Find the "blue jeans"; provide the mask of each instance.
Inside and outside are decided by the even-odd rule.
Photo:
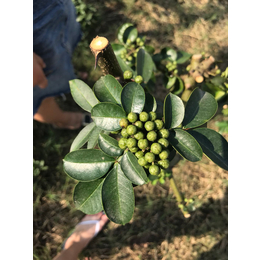
[[[36,113],[43,99],[50,96],[56,96],[62,93],[68,93],[70,90],[68,81],[75,78],[74,69],[72,63],[72,53],[81,37],[81,31],[79,23],[76,20],[76,13],[75,8],[71,0],[33,0],[33,51],[42,58],[46,65],[44,72],[48,80],[48,86],[44,89],[42,89],[37,86],[33,88],[33,114]]]

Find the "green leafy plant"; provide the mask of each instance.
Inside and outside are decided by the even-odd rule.
[[[177,153],[187,160],[194,162],[202,160],[203,153],[216,164],[226,170],[228,166],[227,153],[228,145],[226,140],[219,133],[204,126],[216,113],[218,104],[213,95],[199,88],[195,88],[191,94],[185,106],[181,98],[171,92],[167,94],[163,103],[163,111],[159,111],[156,99],[150,94],[145,86],[152,76],[151,65],[148,61],[152,60],[150,55],[146,52],[144,48],[140,48],[137,54],[137,72],[132,73],[133,77],[121,69],[107,39],[103,37],[95,37],[90,46],[92,51],[96,58],[96,62],[105,73],[91,88],[85,83],[78,79],[70,80],[70,86],[72,95],[76,103],[83,109],[91,114],[93,122],[82,129],[72,143],[70,151],[64,158],[64,171],[72,178],[79,181],[74,190],[74,201],[77,208],[88,214],[93,214],[103,210],[111,221],[120,224],[127,224],[133,216],[135,206],[134,187],[140,185],[145,185],[150,181],[161,180],[169,175],[167,169]],[[193,210],[192,203],[184,199],[178,190],[172,176],[169,180],[179,205],[185,216],[189,216],[189,211]],[[137,76],[141,76],[139,83],[134,80]]]
[[[216,63],[215,65],[215,59],[212,55],[205,53],[192,55],[184,51],[178,50],[168,47],[162,48],[159,52],[155,53],[155,48],[145,43],[146,38],[138,35],[138,32],[134,25],[130,23],[126,23],[119,28],[117,36],[118,43],[112,43],[112,46],[119,63],[123,71],[129,70],[136,75],[142,75],[144,78],[144,82],[150,90],[156,83],[155,73],[159,72],[162,76],[165,87],[168,91],[181,97],[186,102],[192,91],[197,87],[212,94],[217,100],[223,99],[228,93],[228,69],[222,72]],[[145,64],[143,64],[137,59],[141,59]],[[145,55],[145,59],[141,57]]]

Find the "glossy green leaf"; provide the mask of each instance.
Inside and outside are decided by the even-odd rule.
[[[89,138],[87,145],[87,149],[90,149],[95,148],[96,144],[97,146],[99,134],[104,132],[104,131],[96,126],[96,130],[91,132]]]
[[[130,39],[132,43],[133,42],[135,41],[138,35],[138,31],[137,30],[133,25],[134,24],[129,23],[125,23],[119,28],[117,37],[118,37],[119,42],[123,43],[124,44],[126,43],[127,39]]]
[[[196,129],[190,130],[188,131],[199,143],[205,155],[209,158],[215,163],[222,168],[226,170],[228,170],[228,143],[224,137],[222,135],[211,129],[205,128],[198,128]]]
[[[121,97],[122,86],[120,84],[112,75],[108,74],[108,75],[100,77],[100,78],[94,85],[93,90],[96,96],[99,100],[101,102],[110,102],[115,103],[121,105],[120,97]]]
[[[102,190],[102,197],[103,207],[106,214],[109,219],[114,222],[118,224],[125,224],[129,222],[132,218],[134,211],[135,204],[134,193],[132,184],[125,176],[121,169],[120,165],[117,163],[107,176],[104,182]]]
[[[121,102],[124,109],[126,113],[127,114],[131,112],[139,113],[142,112],[145,102],[145,94],[144,90],[138,83],[134,82],[130,82],[125,85],[121,93]]]
[[[184,89],[184,84],[183,80],[179,77],[176,77],[176,79],[173,90],[172,89],[172,93],[175,93],[173,94],[178,95],[182,93]]]
[[[72,96],[75,101],[80,107],[86,111],[90,112],[93,106],[94,106],[99,102],[92,90],[86,83],[78,79],[73,79],[75,80],[70,80],[69,83]]]
[[[197,127],[202,125],[211,119],[215,114],[217,110],[218,106],[217,102],[213,96],[209,93],[202,90],[198,88],[196,88],[191,94],[185,108],[185,116],[183,122],[183,127],[186,128],[192,128]]]
[[[92,118],[96,125],[103,130],[110,131],[116,131],[121,129],[119,123],[121,119],[126,117],[125,111],[119,106],[113,103],[106,102],[102,102],[93,107],[91,113],[92,114]]]
[[[96,214],[103,210],[102,201],[102,187],[104,179],[105,178],[101,178],[94,181],[88,182],[79,182],[75,187],[73,197],[74,203],[77,209],[85,213],[86,214]]]
[[[191,56],[192,55],[184,51],[179,51],[177,52],[177,56],[176,60],[177,64],[182,64],[189,60]]]
[[[120,156],[123,152],[123,151],[118,145],[118,141],[112,137],[103,133],[102,132],[99,136],[98,141],[99,146],[102,151],[109,155],[114,157],[116,156]]]
[[[93,122],[91,122],[91,123],[84,127],[79,133],[76,137],[71,145],[70,150],[70,152],[73,151],[80,149],[85,143],[89,141],[95,131],[99,133],[98,134],[100,133],[100,129],[96,127],[95,123]]]
[[[119,56],[121,55],[116,55],[116,57],[120,66],[121,70],[124,71],[128,70],[132,72],[135,77],[136,75],[136,71],[133,70],[130,66],[126,64],[124,60]]]
[[[109,169],[115,161],[115,159],[109,156],[103,152],[99,150],[91,149],[83,149],[79,150],[73,151],[66,155],[63,162],[64,171],[72,178],[81,181],[92,181],[97,179],[101,177],[107,173]]]
[[[155,69],[155,65],[151,56],[142,48],[139,49],[137,56],[137,75],[141,75],[145,84],[148,82],[151,77],[153,72]]]
[[[168,139],[170,143],[176,150],[181,156],[188,160],[193,162],[200,161],[202,158],[203,152],[200,146],[194,137],[192,136],[187,132],[183,130],[179,129],[174,129],[176,130],[171,131]]]
[[[173,88],[177,78],[178,77],[175,76],[171,77],[167,77],[167,81],[168,80],[166,85],[166,89],[169,89]]]
[[[138,160],[137,159],[132,153],[128,151],[128,152],[123,155],[120,163],[123,171],[127,178],[133,183],[137,185],[142,185],[149,181],[148,180],[146,173],[143,168],[143,167],[138,164]]]
[[[183,102],[182,101],[179,97],[171,93],[170,93],[165,97],[164,104],[164,110],[163,112],[164,114],[165,128],[168,129],[174,128],[180,125],[184,117],[184,111],[185,111]]]
[[[125,49],[124,45],[121,44],[111,43],[111,47],[112,47],[115,54],[116,55],[120,55],[122,50]]]
[[[166,47],[161,50],[162,59],[164,59],[168,60],[172,62],[176,60],[177,58],[177,52],[175,50],[168,47]]]
[[[143,110],[144,111],[148,112],[152,111],[155,112],[157,108],[157,104],[156,100],[150,93],[146,92],[145,95],[145,104]]]

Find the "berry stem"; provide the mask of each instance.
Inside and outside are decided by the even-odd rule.
[[[184,200],[181,194],[178,189],[174,179],[173,176],[170,179],[170,187],[172,188],[173,192],[176,197],[177,201],[179,205],[183,205],[184,206],[185,204]],[[190,216],[189,212],[185,210],[185,208],[186,207],[181,207],[181,210],[185,218],[189,218]]]

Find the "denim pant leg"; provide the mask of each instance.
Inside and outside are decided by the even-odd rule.
[[[68,81],[75,78],[74,70],[71,59],[73,51],[79,41],[81,36],[80,25],[76,21],[76,17],[75,8],[71,0],[57,0],[48,2],[48,0],[44,6],[42,0],[34,0],[34,52],[42,58],[46,64],[44,72],[48,80],[48,85],[45,89],[41,89],[37,86],[33,88],[33,114],[36,113],[43,99],[50,96],[56,96],[62,93],[68,93],[70,90]],[[37,2],[41,2],[40,6],[37,6]]]

